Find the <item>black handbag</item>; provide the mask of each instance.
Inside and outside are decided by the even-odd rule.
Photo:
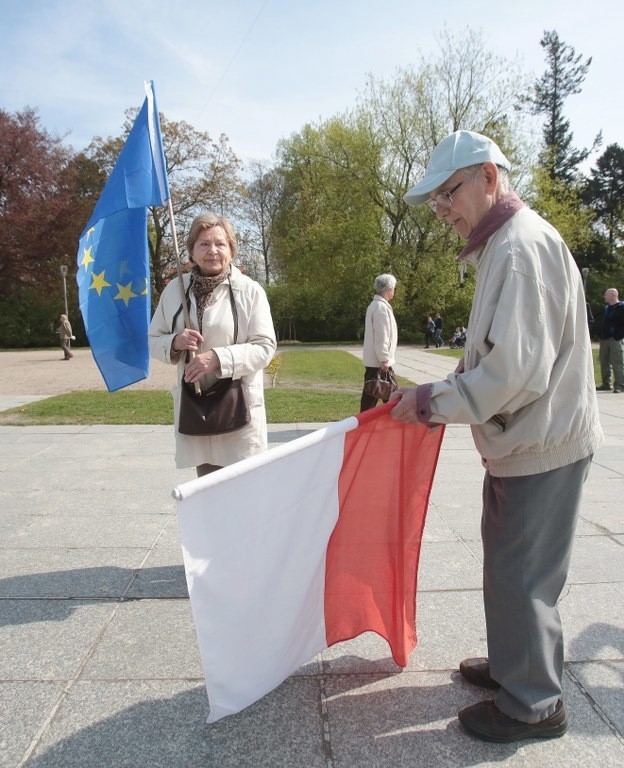
[[[195,385],[182,380],[180,391],[180,404],[178,424],[178,431],[182,434],[195,436],[224,434],[241,429],[249,423],[251,418],[248,402],[242,379],[228,378],[219,379],[206,391],[196,394]],[[232,287],[229,283],[230,298],[234,321],[234,344],[238,341],[238,317]]]
[[[225,378],[217,380],[210,389],[200,394],[195,393],[194,385],[183,380],[181,384],[178,432],[187,435],[215,435],[233,432],[247,425],[251,419],[242,379]]]
[[[398,387],[396,380],[392,371],[388,369],[385,371],[378,370],[375,378],[366,380],[364,384],[363,390],[365,394],[385,402],[389,400],[390,396]]]

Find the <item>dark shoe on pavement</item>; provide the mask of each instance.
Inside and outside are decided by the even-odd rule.
[[[617,389],[614,389],[614,393],[624,393],[624,389],[619,388],[615,388]]]
[[[537,723],[527,723],[510,718],[498,709],[492,700],[486,700],[460,710],[458,717],[463,726],[473,735],[483,740],[497,742],[511,742],[534,738],[549,739],[563,736],[567,729],[567,717],[563,702],[559,701],[554,713],[546,719]]]
[[[469,658],[461,662],[459,669],[464,678],[473,684],[482,687],[492,689],[497,689],[501,686],[490,676],[489,663],[487,658]]]
[[[605,386],[604,384],[597,387],[596,386],[596,391],[611,391],[611,387],[609,386]]]

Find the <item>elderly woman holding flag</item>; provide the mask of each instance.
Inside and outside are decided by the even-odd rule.
[[[173,392],[176,435],[176,464],[178,468],[195,466],[199,477],[264,450],[268,447],[263,385],[263,370],[274,356],[276,339],[268,301],[263,288],[232,265],[237,249],[236,237],[231,223],[226,218],[207,213],[194,218],[187,241],[187,247],[192,267],[191,271],[173,280],[165,287],[149,328],[150,355],[160,361],[178,366],[178,382]],[[181,434],[180,429],[180,408],[183,380],[205,390],[218,380],[227,378],[240,379],[249,405],[250,422],[236,431],[220,434]],[[182,302],[182,294],[185,298],[186,308]]]

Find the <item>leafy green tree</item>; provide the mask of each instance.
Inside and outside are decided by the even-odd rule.
[[[369,195],[367,182],[371,156],[374,152],[365,133],[342,118],[336,118],[318,127],[307,126],[280,146],[280,160],[284,183],[281,208],[275,220],[274,265],[280,281],[286,285],[288,296],[281,302],[286,317],[294,317],[301,338],[333,339],[357,337],[371,292],[373,278],[382,271],[388,271],[383,252],[383,236],[379,213]]]
[[[242,197],[242,207],[244,224],[239,235],[239,260],[255,280],[259,278],[268,285],[271,279],[271,260],[274,235],[274,223],[282,202],[284,181],[283,176],[279,168],[263,162],[253,161],[249,164],[250,180],[243,186]],[[256,266],[259,260],[262,262],[262,276],[259,275]]]
[[[616,144],[610,144],[596,162],[596,167],[591,170],[589,178],[583,190],[583,198],[585,202],[595,213],[597,230],[600,235],[606,238],[608,258],[613,262],[622,250],[624,243],[624,148]]]
[[[386,237],[387,258],[404,290],[403,303],[396,308],[403,327],[403,339],[412,333],[421,338],[426,315],[437,310],[456,317],[456,322],[466,323],[472,294],[473,279],[469,275],[461,282],[455,257],[461,248],[460,240],[425,207],[408,207],[403,198],[406,192],[423,174],[433,149],[445,135],[455,130],[464,129],[487,133],[523,168],[526,156],[520,136],[519,118],[514,109],[520,91],[528,85],[517,64],[494,56],[487,51],[481,35],[470,31],[462,38],[445,30],[440,37],[440,54],[433,62],[422,58],[418,69],[397,70],[389,82],[370,77],[367,89],[357,104],[356,119],[367,130],[378,161],[371,166],[371,197],[379,208]]]
[[[588,256],[592,241],[592,231],[591,227],[592,213],[582,202],[579,184],[573,184],[561,179],[552,179],[546,168],[539,167],[534,170],[534,196],[533,207],[538,212],[558,230],[572,253],[579,267],[587,266]]]

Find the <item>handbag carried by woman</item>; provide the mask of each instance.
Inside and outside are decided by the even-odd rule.
[[[182,379],[181,383],[178,431],[186,435],[215,435],[233,432],[249,424],[251,419],[249,407],[242,379],[234,379],[228,377],[217,380],[208,390],[196,393],[194,385]],[[232,286],[228,283],[231,305],[234,321],[234,345],[238,339],[238,316]],[[173,319],[174,326],[179,311]]]
[[[387,402],[390,396],[398,387],[393,371],[390,369],[383,371],[378,369],[376,377],[365,381],[363,389],[364,393],[368,396]]]

